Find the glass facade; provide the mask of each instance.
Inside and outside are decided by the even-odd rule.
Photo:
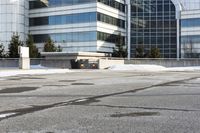
[[[185,36],[181,36],[181,52],[182,58],[200,58],[200,35],[189,35]]]
[[[136,50],[139,46],[143,45],[142,46],[146,55],[150,52],[151,48],[159,48],[161,53],[162,58],[176,58],[177,54],[177,29],[176,10],[174,5],[171,0],[131,0],[131,57],[136,57]]]
[[[97,40],[99,40],[111,43],[116,43],[117,35],[113,34],[110,34],[102,32],[97,32]],[[123,39],[125,43],[125,38],[126,37],[122,36],[122,41]]]
[[[184,28],[189,27],[187,28],[192,27],[200,27],[200,18],[193,18],[189,19],[182,19],[181,22],[181,27]]]
[[[46,42],[50,37],[55,43],[61,43],[78,42],[90,42],[100,40],[100,41],[104,41],[110,43],[116,43],[116,41],[117,35],[110,34],[106,33],[93,31],[88,31],[90,32],[78,32],[62,33],[47,34],[33,35],[34,42],[37,43],[42,43]],[[122,36],[123,40],[125,40],[125,37]]]
[[[114,0],[96,0],[99,2],[112,7],[121,11],[121,12],[125,12],[125,5]]]
[[[49,25],[56,25],[69,24],[82,23],[95,22],[97,18],[96,13],[97,12],[90,12],[86,13],[72,14],[64,15],[52,16],[44,17],[34,18],[30,18],[29,21],[30,26],[34,26]]]
[[[49,7],[65,6],[67,6],[81,4],[96,3],[97,1],[104,4],[119,10],[122,12],[125,12],[125,5],[121,3],[114,0],[44,0],[42,1],[30,1],[29,4],[30,9],[35,9]]]
[[[32,26],[50,25],[57,25],[68,24],[83,23],[96,22],[97,20],[103,22],[120,27],[121,28],[125,28],[125,21],[120,19],[115,18],[101,13],[91,12],[86,13],[72,14],[66,15],[50,16],[46,17],[32,18],[29,19],[29,25]]]
[[[50,38],[56,43],[60,43],[75,42],[86,42],[95,41],[97,40],[97,36],[95,31],[92,31],[88,32],[78,32],[62,33],[47,34],[33,35],[34,42],[37,43],[43,43],[47,41],[49,37]]]
[[[97,16],[97,20],[102,22],[106,22],[105,23],[117,26],[121,28],[124,28],[125,30],[125,21],[120,19],[115,18],[101,13],[97,13],[98,15]]]
[[[41,49],[43,46],[38,44],[43,44],[50,37],[55,43],[60,45],[64,48],[73,45],[79,45],[72,48],[71,46],[71,50],[74,51],[73,49],[87,49],[91,51],[91,47],[88,49],[90,43],[93,43],[93,47],[96,46],[96,53],[99,49],[101,50],[97,52],[101,52],[102,48],[106,50],[103,52],[112,52],[113,48],[113,44],[111,46],[101,46],[101,48],[98,49],[97,43],[95,43],[97,40],[104,41],[109,43],[116,43],[116,35],[102,32],[102,29],[109,30],[113,31],[113,33],[118,32],[120,28],[124,29],[125,33],[125,17],[124,20],[111,16],[101,13],[101,11],[97,12],[94,8],[97,8],[98,5],[97,2],[107,5],[104,10],[110,11],[108,10],[114,8],[122,12],[125,12],[125,5],[121,3],[114,0],[44,0],[36,1],[29,1],[29,5],[30,9],[36,9],[43,8],[43,9],[50,7],[58,7],[85,4],[94,3],[96,4],[92,4],[91,8],[89,7],[85,7],[73,6],[73,11],[63,10],[64,11],[59,10],[55,15],[51,13],[48,16],[44,9],[42,14],[39,10],[32,10],[30,14],[34,16],[29,19],[29,26],[31,26],[31,30],[29,30],[35,34],[33,36],[35,44],[36,42]],[[98,26],[103,24],[97,25],[97,21],[109,24],[110,25],[117,26],[117,29],[111,29],[104,27],[98,31]],[[76,24],[66,28],[64,25],[68,25],[69,24]],[[46,26],[40,30],[38,26]],[[80,13],[83,8],[84,13]],[[91,11],[93,12],[85,12],[86,10]],[[86,28],[85,23],[89,24]],[[36,18],[36,14],[38,14],[37,16]],[[55,24],[56,26],[54,29]],[[80,46],[80,48],[77,47]],[[94,47],[93,50],[94,52]]]
[[[5,46],[7,51],[7,48],[13,34],[14,33],[18,33],[19,36],[20,34],[20,39],[25,42],[26,36],[28,33],[28,1],[26,0],[0,0],[0,43],[3,43]]]
[[[30,9],[35,9],[49,7],[65,6],[67,6],[81,4],[93,3],[97,1],[95,0],[45,0],[41,1],[37,0],[39,1],[30,1],[29,4]]]

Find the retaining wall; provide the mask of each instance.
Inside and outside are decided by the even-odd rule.
[[[178,61],[175,59],[138,59],[126,60],[114,59],[110,58],[108,59],[99,59],[98,63],[99,67],[97,68],[102,69],[104,69],[109,67],[113,65],[132,64],[146,64],[159,65],[167,67],[183,67],[196,66],[200,66],[200,59],[181,59]],[[40,65],[51,68],[71,68],[71,62],[70,60],[58,59],[31,59],[31,65]],[[19,65],[19,60],[17,59],[0,59],[0,68],[18,67]]]
[[[125,60],[125,64],[146,64],[159,65],[167,67],[183,67],[196,66],[200,66],[200,59],[182,59],[178,60],[174,59],[134,59],[132,60]]]
[[[54,68],[69,68],[69,69],[71,68],[71,64],[70,60],[66,60],[62,59],[63,60],[59,59],[61,60],[57,59],[59,60],[53,59],[31,59],[30,62],[31,65],[40,65],[45,67]],[[8,68],[13,67],[18,68],[19,66],[19,59],[0,59],[0,68]]]

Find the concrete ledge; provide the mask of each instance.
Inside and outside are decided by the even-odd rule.
[[[85,52],[72,53],[60,52],[42,52],[41,55],[42,56],[46,58],[47,59],[68,59],[72,60],[83,59],[94,59],[98,60],[100,58],[106,57],[106,54],[105,53],[101,53]]]
[[[98,61],[99,65],[99,69],[105,69],[113,65],[123,65],[125,61],[123,60],[115,60],[103,59],[99,59],[99,63]]]

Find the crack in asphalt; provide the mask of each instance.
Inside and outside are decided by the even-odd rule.
[[[158,108],[154,107],[144,107],[140,106],[142,107],[136,106],[120,106],[106,105],[98,104],[100,105],[88,105],[86,106],[96,107],[94,106],[99,107],[103,107],[114,108],[129,109],[130,108],[137,109],[152,110],[157,110],[164,111],[162,110],[166,111],[170,111],[185,112],[199,112],[200,110],[193,110],[183,109],[169,108],[165,108],[161,107],[161,108],[156,107]]]
[[[5,97],[8,98],[6,97],[19,98],[49,98],[56,97],[54,98],[61,97],[91,97],[95,95],[70,95],[64,94],[58,95],[60,94],[56,95],[12,95],[14,94],[10,95],[1,95],[0,93],[0,99],[1,97]]]
[[[25,80],[29,79],[33,80],[37,80],[46,79],[44,78],[37,77],[29,76],[31,77],[23,76],[19,76],[17,77],[13,77],[6,79],[9,80]]]
[[[192,80],[199,78],[200,77],[193,77],[191,78],[179,80],[168,82],[163,83],[140,88],[132,90],[131,90],[120,92],[113,93],[101,95],[85,98],[77,99],[69,101],[56,103],[47,105],[37,106],[33,106],[28,108],[24,108],[12,110],[9,110],[0,112],[0,115],[8,114],[12,114],[12,113],[14,114],[3,118],[0,118],[0,121],[13,117],[15,117],[27,114],[33,113],[39,111],[41,111],[47,109],[53,108],[66,106],[73,105],[88,105],[92,103],[98,102],[100,101],[99,99],[112,96],[128,93],[134,93],[148,89],[155,87],[157,87],[180,82]]]
[[[163,96],[161,97],[168,96],[199,96],[200,94],[200,93],[181,93],[177,94],[149,94],[145,95],[139,94],[134,95],[136,94],[130,95],[124,95],[114,96],[117,97],[134,97],[132,96],[137,97],[158,97]]]

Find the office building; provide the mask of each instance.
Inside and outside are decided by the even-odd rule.
[[[200,14],[200,0],[118,0],[28,0],[0,0],[0,41],[7,47],[13,33],[19,33],[21,41],[25,42],[27,34],[30,33],[33,37],[38,48],[42,51],[45,43],[49,37],[54,41],[57,46],[60,45],[64,52],[72,53],[77,52],[87,52],[108,53],[112,53],[119,36],[127,46],[128,57],[133,58],[137,57],[137,48],[142,46],[144,50],[144,55],[148,55],[152,48],[159,48],[162,58],[190,58],[199,57],[200,50],[198,38],[200,31],[198,30]]]
[[[28,20],[28,11],[29,13],[28,5],[28,1],[26,0],[0,0],[0,43],[4,44],[4,45],[7,50],[8,46],[8,45],[11,39],[11,36],[15,33],[16,33],[20,36],[20,40],[24,41],[25,40],[28,33],[28,27],[29,29]]]
[[[144,56],[148,56],[152,48],[159,48],[162,58],[198,58],[199,56],[200,50],[198,50],[200,47],[198,43],[198,35],[200,35],[200,31],[198,29],[200,13],[200,0],[189,0],[191,1],[185,0],[128,0],[127,3],[128,10],[127,15],[128,13],[128,34],[127,34],[129,53],[129,58],[137,57],[137,49],[142,46],[144,49]]]
[[[63,51],[70,52],[97,52],[112,53],[113,49],[115,45],[115,39],[118,34],[121,34],[124,39],[126,33],[125,26],[125,8],[124,1],[120,0],[119,2],[112,0],[108,2],[104,0],[97,0],[99,1],[91,0],[46,0],[40,1],[30,1],[29,4],[30,8],[29,13],[29,28],[30,34],[32,34],[36,43],[38,47],[42,49],[44,43],[49,37],[58,45],[62,47]]]

